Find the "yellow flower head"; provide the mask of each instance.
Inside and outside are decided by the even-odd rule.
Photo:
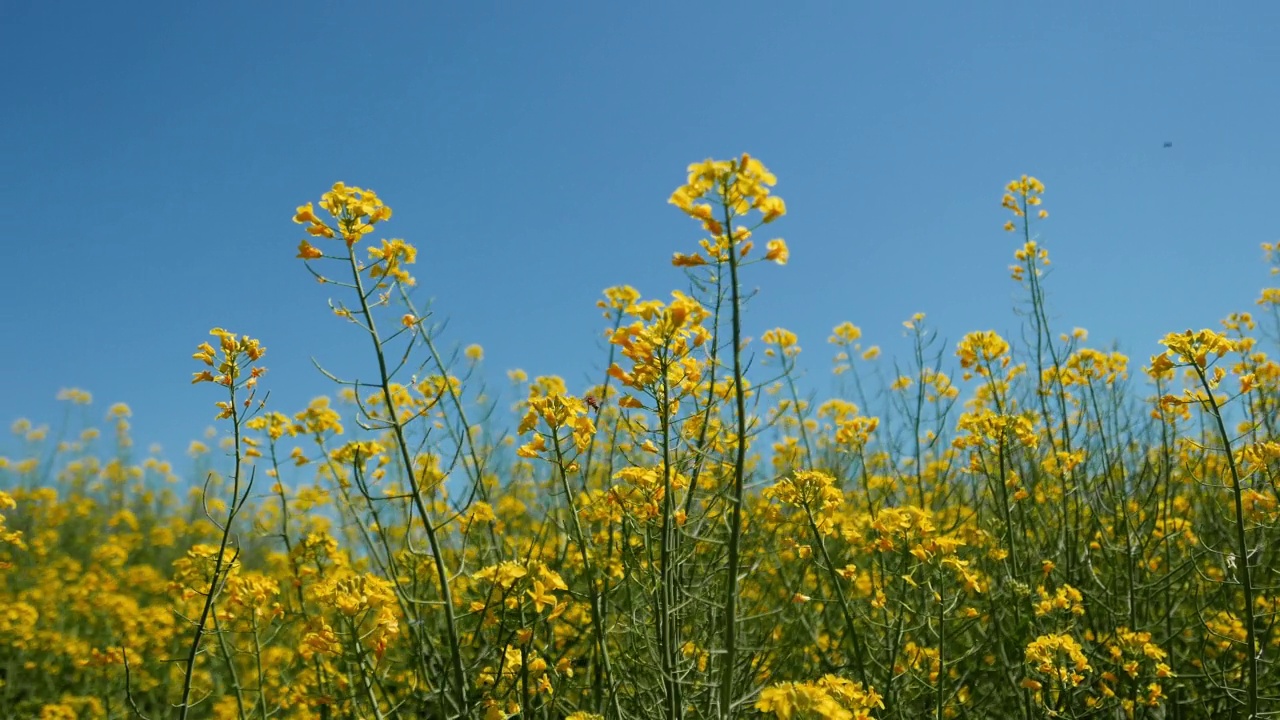
[[[266,368],[261,366],[250,367],[264,356],[266,350],[257,340],[245,335],[239,337],[221,328],[213,328],[209,334],[218,339],[218,349],[207,342],[200,344],[192,357],[209,368],[193,374],[192,384],[211,382],[233,389],[242,388],[252,390],[261,376],[266,372]],[[218,420],[233,417],[235,409],[230,402],[218,402]],[[123,418],[128,414],[127,406],[120,404],[112,409],[112,416]]]
[[[1010,211],[1017,218],[1025,224],[1029,208],[1041,205],[1041,196],[1045,190],[1044,186],[1037,178],[1023,175],[1018,179],[1014,180],[1007,184],[1002,200],[1002,206]],[[1005,231],[1014,231],[1018,226],[1011,219],[1004,226]],[[1048,212],[1040,208],[1037,214],[1040,219],[1048,218]]]
[[[786,213],[786,205],[782,199],[770,193],[777,179],[759,160],[745,153],[738,158],[720,161],[709,159],[689,166],[687,182],[672,193],[669,202],[703,224],[704,229],[714,237],[723,236],[726,228],[722,221],[745,216],[753,209],[760,213],[760,223],[770,223]],[[750,232],[734,232],[731,242],[747,243]]]
[[[375,192],[337,182],[333,185],[330,191],[323,195],[320,204],[337,222],[336,229],[316,215],[314,207],[311,203],[298,207],[293,219],[295,223],[307,225],[307,232],[313,236],[331,238],[341,235],[349,247],[358,241],[360,237],[371,232],[375,224],[389,219],[393,211],[378,198]],[[301,247],[299,256],[312,259],[306,255],[311,252]]]

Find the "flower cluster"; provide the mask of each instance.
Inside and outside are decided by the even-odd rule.
[[[713,237],[700,241],[705,255],[676,253],[672,262],[677,267],[691,267],[707,264],[709,258],[716,263],[727,262],[736,249],[735,259],[744,258],[751,249],[752,229],[744,226],[733,227],[734,219],[746,217],[753,209],[760,213],[758,225],[771,223],[786,213],[785,201],[771,193],[777,179],[759,160],[744,153],[740,158],[724,161],[708,160],[688,166],[688,182],[674,191],[669,202],[703,224],[703,228]],[[765,259],[784,265],[789,261],[789,250],[782,239],[768,241]]]
[[[1006,208],[1018,218],[1025,219],[1031,209],[1042,205],[1041,197],[1046,187],[1036,178],[1022,174],[1021,178],[1011,181],[1006,187],[1006,191],[1002,199],[1002,207]],[[1004,226],[1005,231],[1014,231],[1017,227],[1011,219]],[[1041,220],[1048,217],[1047,210],[1040,208],[1037,215]]]
[[[250,370],[249,378],[241,384],[241,379],[244,369],[261,358],[266,352],[257,340],[245,335],[238,339],[234,334],[220,328],[214,328],[209,333],[218,339],[219,346],[216,350],[209,342],[199,344],[197,351],[192,357],[209,367],[215,368],[218,374],[214,376],[213,371],[205,370],[193,374],[192,384],[203,382],[211,382],[228,387],[241,386],[252,388],[266,371],[263,367],[255,367]]]
[[[372,232],[376,224],[390,219],[392,212],[373,191],[346,185],[340,182],[334,184],[331,190],[323,194],[319,205],[336,221],[336,229],[315,214],[315,209],[312,203],[298,207],[293,219],[295,223],[306,225],[308,233],[313,236],[327,238],[342,237],[349,248],[363,236]],[[304,240],[299,246],[299,258],[312,259],[322,257],[323,253]]]

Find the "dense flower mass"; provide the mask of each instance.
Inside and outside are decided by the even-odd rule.
[[[775,237],[753,252],[755,235],[787,214],[773,174],[754,156],[694,163],[669,202],[701,225],[700,249],[673,255],[686,289],[654,299],[625,284],[606,289],[601,299],[605,356],[582,388],[556,376],[507,371],[516,401],[508,414],[486,379],[482,346],[445,343],[429,311],[413,303],[415,245],[370,237],[392,214],[376,192],[339,183],[293,216],[306,232],[297,256],[338,294],[328,305],[370,353],[370,363],[349,379],[327,369],[338,390],[289,409],[257,399],[265,349],[258,340],[217,328],[196,348],[194,382],[217,392],[218,427],[189,447],[195,476],[183,479],[159,451],[133,448],[130,407],[119,402],[94,416],[92,393],[73,387],[57,393],[71,411],[62,426],[17,418],[0,455],[0,717],[410,718],[678,718],[887,719],[1256,717],[1273,709],[1280,649],[1280,492],[1280,366],[1263,348],[1280,316],[1280,288],[1263,290],[1255,313],[1233,313],[1216,329],[1167,333],[1141,374],[1119,350],[1090,347],[1084,328],[1051,326],[1044,284],[1050,254],[1028,223],[1044,221],[1043,182],[1025,175],[1007,184],[1001,200],[1020,236],[1010,270],[1024,296],[1016,332],[973,331],[948,345],[921,312],[901,323],[911,352],[890,364],[851,321],[831,330],[834,389],[826,396],[803,379],[813,340],[781,327],[754,327],[741,290],[756,261],[789,262],[788,244]],[[1280,249],[1263,246],[1268,262],[1280,267]]]

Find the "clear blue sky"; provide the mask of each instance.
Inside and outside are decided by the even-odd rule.
[[[603,361],[595,301],[606,286],[627,283],[654,297],[684,285],[670,254],[695,248],[700,229],[665,202],[691,161],[749,151],[775,171],[790,214],[774,227],[793,250],[789,267],[753,266],[745,283],[762,290],[750,308],[749,335],[780,324],[798,333],[814,387],[827,387],[829,328],[850,319],[887,350],[901,346],[901,321],[922,310],[951,342],[975,329],[1016,330],[1007,266],[1017,241],[1000,230],[1002,185],[1025,171],[1046,183],[1044,242],[1052,250],[1051,302],[1060,327],[1084,326],[1097,346],[1116,340],[1142,364],[1166,331],[1211,325],[1231,310],[1248,308],[1268,279],[1258,245],[1280,239],[1275,210],[1280,162],[1280,3],[973,3],[735,2],[129,3],[0,3],[0,54],[7,79],[0,118],[0,211],[7,220],[0,300],[0,416],[57,423],[57,389],[74,385],[95,392],[95,418],[116,400],[131,404],[139,448],[158,441],[175,462],[213,418],[214,389],[189,385],[194,347],[216,325],[263,339],[274,407],[291,413],[331,387],[310,365],[310,357],[369,376],[363,339],[328,313],[321,288],[294,257],[301,230],[289,221],[293,210],[338,180],[376,189],[396,211],[384,233],[419,245],[419,283],[450,323],[446,343],[481,343],[495,384],[509,367],[564,376],[576,390]]]

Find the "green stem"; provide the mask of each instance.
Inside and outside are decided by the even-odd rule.
[[[236,399],[234,379],[229,376],[228,383],[234,444],[233,486],[226,520],[223,526],[213,570],[200,616],[195,627],[191,644],[187,654],[179,714],[180,720],[186,720],[191,707],[190,700],[195,661],[217,597],[225,580],[224,571],[228,573],[236,558],[224,566],[223,559],[231,534],[232,523],[241,506],[240,489],[242,456],[241,447],[240,418]]]
[[[408,479],[413,505],[427,537],[439,584],[449,645],[453,687],[458,711],[465,717],[469,711],[465,676],[448,572],[437,531],[422,497],[420,485],[413,471],[414,463],[409,453],[405,430],[397,412],[382,344],[364,288],[359,265],[349,247],[348,259],[361,310],[372,341],[379,369],[379,382],[389,417],[388,422],[395,436],[397,448]]]
[[[1207,402],[1222,442],[1231,477],[1234,506],[1235,533],[1237,564],[1237,576],[1243,590],[1243,611],[1246,630],[1247,669],[1246,708],[1246,720],[1254,720],[1258,715],[1259,694],[1257,644],[1254,608],[1254,592],[1246,533],[1241,480],[1232,450],[1230,437],[1220,411],[1220,407],[1202,367],[1193,365],[1199,380],[1206,393]]]
[[[728,262],[730,271],[731,311],[731,337],[733,361],[735,412],[737,443],[735,450],[732,493],[732,505],[727,552],[726,613],[724,636],[725,655],[720,686],[720,717],[726,719],[733,716],[733,684],[735,667],[737,662],[737,621],[738,577],[741,561],[742,512],[745,478],[747,426],[745,392],[741,352],[742,329],[741,324],[741,302],[737,252],[732,240],[732,218],[728,201],[724,205],[724,232],[728,234]]]
[[[596,577],[589,555],[584,531],[568,483],[559,434],[553,436],[553,448],[555,452],[560,481],[570,512],[576,539],[580,549],[585,574],[587,578],[588,594],[592,610],[592,624],[602,664],[603,682],[608,688],[609,699],[616,717],[620,718],[622,714],[616,690],[605,630],[602,603],[596,583]],[[597,707],[602,699],[597,697]]]
[[[806,503],[804,508],[810,529],[822,555],[832,586],[836,593],[846,625],[848,635],[853,645],[854,665],[860,681],[865,687],[869,687],[869,680],[864,662],[865,650],[854,624],[852,612],[824,541],[815,521],[810,507]]]

